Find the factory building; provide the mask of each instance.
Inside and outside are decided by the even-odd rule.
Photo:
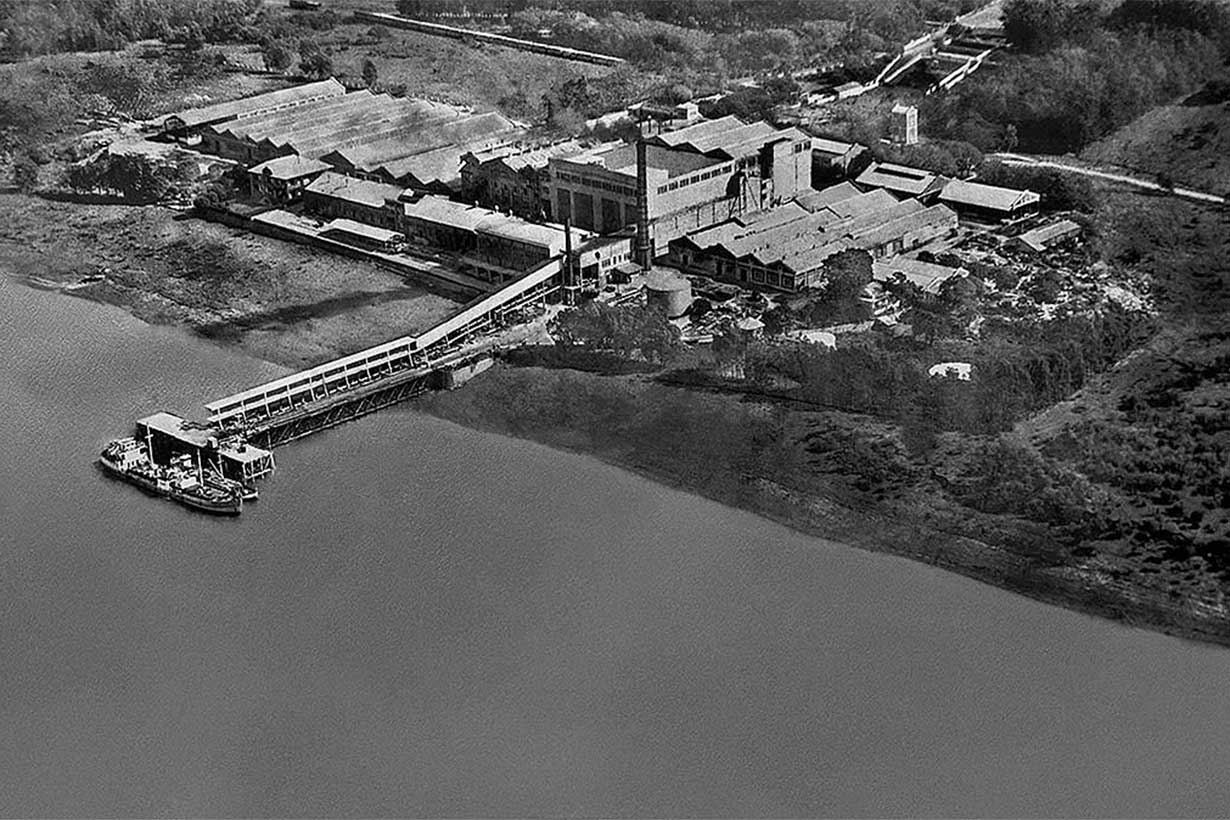
[[[791,203],[768,212],[749,214],[672,240],[668,246],[668,261],[682,270],[736,284],[788,292],[816,287],[823,282],[823,261],[836,252],[852,248],[866,250],[875,258],[891,257],[951,233],[957,226],[956,214],[943,205],[926,206],[915,199],[900,201],[883,191],[860,193],[852,186],[844,184],[819,193],[827,205]]]
[[[544,145],[528,146],[518,144],[500,146],[486,150],[466,152],[461,158],[460,181],[460,197],[484,206],[509,212],[527,219],[551,219],[553,215],[549,183],[548,165],[551,158],[567,158],[581,153],[586,149],[578,140],[571,139]]]
[[[644,141],[646,160],[646,193],[650,235],[659,249],[678,236],[753,211],[765,209],[789,200],[810,186],[810,138],[795,129],[779,130],[764,122],[745,124],[732,116],[657,135]],[[637,159],[634,145],[603,145],[573,157],[549,159],[549,187],[553,218],[603,233],[611,233],[637,223]]]
[[[811,141],[812,169],[812,184],[814,188],[820,184],[849,176],[858,165],[859,160],[867,153],[864,145],[819,137],[813,137]]]
[[[166,116],[161,125],[162,134],[181,140],[195,141],[200,138],[202,129],[265,114],[299,107],[322,100],[344,96],[346,89],[336,80],[331,78],[324,81],[309,83],[240,99],[182,111]]]
[[[288,203],[298,201],[309,184],[331,168],[327,163],[294,155],[287,155],[270,160],[248,169],[249,185],[252,193],[280,203]]]
[[[406,100],[362,90],[317,100],[295,107],[263,113],[201,128],[200,150],[249,164],[254,164],[290,153],[318,159],[336,148],[394,137],[409,136],[429,124],[458,118],[461,114],[453,107],[421,100]]]
[[[855,179],[855,183],[864,190],[884,189],[900,197],[911,197],[926,201],[934,200],[949,180],[929,171],[891,163],[876,162],[871,164]]]
[[[398,228],[399,216],[399,199],[404,192],[400,187],[346,176],[330,171],[322,174],[303,190],[304,209],[330,219],[343,218],[391,230]]]
[[[1041,197],[1033,191],[1013,189],[954,179],[944,186],[938,197],[939,201],[953,208],[963,215],[975,218],[998,221],[1014,218],[1036,210]]]
[[[371,139],[336,148],[322,155],[321,159],[345,173],[399,185],[416,191],[449,195],[461,188],[461,157],[470,152],[484,150],[509,141],[521,133],[515,124],[498,113],[490,112],[442,121],[434,121],[412,130],[377,139]]]
[[[533,223],[488,209],[429,195],[401,203],[401,228],[410,241],[427,247],[452,253],[460,264],[488,281],[504,282],[518,277],[551,259],[563,255],[567,249],[568,240],[564,226],[550,223]],[[575,248],[579,248],[592,236],[589,232],[573,229],[571,238]],[[589,262],[597,265],[599,257],[595,256]]]

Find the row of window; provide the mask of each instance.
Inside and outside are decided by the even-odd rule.
[[[634,198],[636,194],[635,188],[603,180],[598,180],[582,177],[565,172],[557,172],[556,176],[559,181],[582,185],[586,187],[610,192]]]
[[[728,173],[732,170],[732,166],[720,166],[720,167],[696,174],[686,178],[670,182],[669,185],[659,186],[657,191],[660,195],[705,180]]]

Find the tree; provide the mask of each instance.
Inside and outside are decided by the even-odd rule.
[[[825,276],[825,301],[834,304],[847,303],[860,297],[864,288],[873,281],[872,258],[868,252],[860,249],[847,249],[831,255],[823,261],[823,269]]]
[[[282,72],[291,66],[291,54],[283,45],[275,41],[270,41],[262,47],[262,58],[267,70],[277,72]]]
[[[333,66],[331,58],[321,51],[317,51],[303,58],[300,63],[300,71],[309,78],[318,79],[325,79],[333,75]]]
[[[373,61],[369,59],[364,59],[362,66],[361,73],[364,84],[370,89],[374,89],[378,81],[378,70]]]
[[[29,193],[38,185],[39,167],[28,154],[21,154],[14,161],[12,167],[12,177],[14,185],[20,193]]]

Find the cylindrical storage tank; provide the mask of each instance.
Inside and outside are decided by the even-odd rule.
[[[644,286],[647,306],[661,310],[670,318],[677,318],[685,314],[693,301],[691,283],[684,277],[672,271],[655,268],[645,275]]]

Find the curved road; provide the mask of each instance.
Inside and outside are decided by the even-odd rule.
[[[1131,185],[1144,189],[1158,191],[1189,199],[1225,205],[1230,201],[1226,197],[1181,187],[1167,188],[1156,182],[1126,175],[1092,169],[1079,165],[1013,153],[995,153],[988,156],[1010,165],[1025,165],[1055,168],[1087,176],[1096,177]]]

